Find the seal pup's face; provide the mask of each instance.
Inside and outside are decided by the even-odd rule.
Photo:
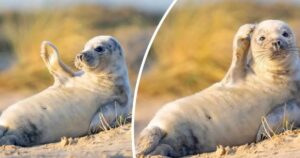
[[[252,36],[251,41],[251,47],[253,59],[257,62],[262,62],[266,64],[266,62],[276,64],[283,64],[286,62],[291,62],[290,58],[291,59],[298,55],[298,49],[297,49],[294,35],[291,29],[287,24],[282,21],[276,20],[267,20],[258,24],[255,29]],[[262,63],[257,63],[260,64]]]
[[[111,71],[115,68],[122,65],[124,61],[122,48],[121,47],[118,41],[114,38],[110,36],[98,36],[93,38],[86,43],[84,48],[81,53],[79,53],[76,57],[75,62],[75,66],[79,69],[89,72],[91,71],[96,72]]]

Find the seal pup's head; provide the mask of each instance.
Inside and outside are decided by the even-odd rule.
[[[84,48],[81,53],[79,53],[76,57],[75,61],[75,65],[77,68],[86,72],[94,72],[92,73],[102,72],[113,73],[119,69],[122,69],[127,70],[123,53],[123,51],[119,43],[114,37],[110,36],[96,36],[88,41],[85,45]]]
[[[75,65],[78,69],[83,70],[84,74],[88,79],[88,84],[95,80],[98,86],[91,88],[100,88],[102,91],[106,89],[112,89],[115,96],[115,101],[122,105],[131,105],[131,93],[128,72],[122,47],[118,41],[114,37],[110,36],[96,36],[88,41],[85,45],[83,50],[76,57],[75,61]],[[132,107],[128,106],[128,110]]]
[[[294,69],[296,65],[299,61],[298,60],[298,49],[296,46],[296,42],[294,34],[290,27],[284,22],[279,20],[266,20],[256,25],[256,26],[251,38],[251,54],[254,62],[256,67],[263,71],[268,71],[281,73],[285,72],[289,72],[290,70]]]

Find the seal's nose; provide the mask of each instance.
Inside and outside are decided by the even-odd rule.
[[[82,60],[87,57],[87,52],[85,52],[78,54],[77,57],[80,61],[84,61]]]
[[[282,49],[282,42],[280,40],[276,40],[272,42],[272,46],[274,50],[278,51],[278,50]]]
[[[83,59],[83,54],[79,54],[75,57],[79,60],[82,61]]]

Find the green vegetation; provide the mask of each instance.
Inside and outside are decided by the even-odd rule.
[[[247,23],[256,23],[266,19],[279,19],[288,22],[300,40],[300,23],[299,19],[300,15],[300,6],[294,4],[276,3],[256,3],[253,1],[222,1],[220,2],[195,4],[191,2],[178,6],[172,10],[159,31],[151,50],[147,61],[147,65],[151,65],[143,73],[139,89],[139,94],[146,95],[161,95],[163,94],[181,96],[196,92],[222,79],[230,64],[232,51],[232,42],[234,34],[241,25]]]
[[[12,47],[11,52],[15,57],[16,60],[10,68],[4,71],[0,72],[0,79],[1,85],[0,90],[21,90],[38,91],[48,86],[52,83],[52,79],[42,61],[39,54],[40,49],[40,45],[43,40],[48,40],[54,43],[58,48],[64,61],[69,65],[73,66],[74,55],[80,52],[87,40],[94,36],[107,34],[115,36],[122,44],[125,50],[126,58],[130,65],[129,70],[132,82],[132,85],[134,85],[140,62],[150,38],[151,33],[154,29],[160,18],[158,15],[152,15],[140,12],[130,8],[108,9],[101,6],[89,5],[83,6],[81,5],[68,8],[40,10],[29,12],[7,12],[0,14],[0,33],[1,39],[5,38]]]

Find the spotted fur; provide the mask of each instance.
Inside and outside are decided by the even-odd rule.
[[[50,54],[46,51],[42,50],[42,57],[47,67],[55,79],[54,85],[35,95],[20,101],[4,110],[0,118],[0,145],[6,145],[10,144],[24,146],[29,146],[57,141],[63,136],[70,137],[76,137],[100,131],[102,129],[99,117],[100,113],[110,126],[114,124],[117,117],[127,115],[131,112],[131,94],[127,69],[125,61],[121,47],[115,38],[108,36],[97,36],[88,41],[83,50],[76,58],[76,66],[81,70],[75,73],[60,60],[56,47],[49,42],[43,42],[43,50],[46,44],[50,45],[54,49],[54,53]],[[99,46],[103,47],[103,52],[98,52],[94,49]],[[86,56],[79,58],[84,52]]]
[[[227,74],[223,80],[193,95],[179,99],[173,102],[167,104],[159,110],[141,134],[137,146],[137,152],[139,156],[146,155],[160,155],[176,157],[199,153],[214,151],[218,145],[229,146],[234,146],[254,142],[261,122],[261,117],[266,115],[276,106],[294,98],[295,94],[299,93],[295,88],[300,76],[299,56],[297,50],[286,49],[280,53],[285,53],[277,58],[273,58],[274,52],[270,44],[263,44],[256,41],[260,35],[257,31],[264,30],[268,32],[265,38],[270,41],[274,41],[278,39],[286,41],[290,46],[294,46],[296,42],[292,35],[288,40],[278,36],[286,29],[291,32],[290,28],[284,22],[276,20],[267,20],[255,25],[250,24],[242,26],[235,36],[232,64]],[[290,73],[277,73],[277,70],[283,70]]]

